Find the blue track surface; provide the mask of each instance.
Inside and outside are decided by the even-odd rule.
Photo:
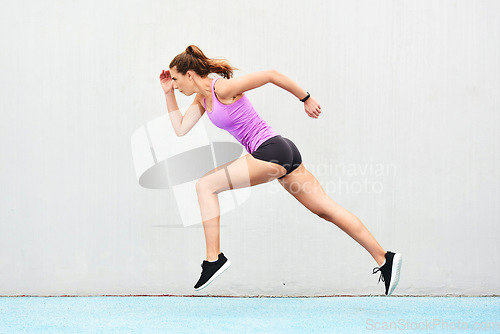
[[[34,333],[241,333],[319,333],[410,332],[453,332],[500,333],[500,298],[496,297],[336,297],[314,298],[233,298],[211,297],[0,297],[0,333]],[[479,326],[479,330],[473,330],[475,326]]]

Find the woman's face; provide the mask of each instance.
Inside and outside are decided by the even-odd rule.
[[[185,95],[189,96],[193,94],[192,87],[193,82],[190,80],[189,76],[189,72],[184,75],[180,74],[182,73],[177,72],[176,68],[175,67],[170,69],[170,71],[173,81],[174,89],[178,89],[179,91]]]

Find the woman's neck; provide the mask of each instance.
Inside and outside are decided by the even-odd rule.
[[[197,85],[200,90],[199,93],[206,99],[211,99],[212,97],[212,91],[211,84],[213,79],[212,79],[207,76],[208,77],[202,78],[201,78],[199,83]]]

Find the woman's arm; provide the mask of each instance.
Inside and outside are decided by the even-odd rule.
[[[182,136],[181,131],[181,125],[183,116],[178,107],[175,97],[174,91],[173,89],[168,92],[164,93],[165,95],[168,113],[170,118],[173,129],[177,136]]]
[[[281,88],[285,89],[299,99],[303,99],[309,94],[291,79],[276,70],[267,70],[265,71],[256,72],[227,80],[220,80],[216,82],[217,88],[217,94],[223,99],[233,97],[249,90],[254,89],[270,82]],[[308,115],[313,118],[318,118],[321,112],[321,108],[316,100],[311,96],[304,103],[305,110]]]
[[[274,74],[274,70],[265,70],[244,75],[240,77],[228,79],[229,80],[218,80],[216,83],[216,88],[217,94],[220,98],[225,99],[231,98],[235,96],[239,95],[245,92],[259,87],[271,82],[272,78]]]
[[[272,76],[272,80],[271,82],[279,87],[284,89],[294,95],[300,100],[304,99],[308,96],[307,92],[291,79],[278,71],[274,71]],[[321,112],[321,108],[319,104],[313,96],[309,96],[304,103],[305,112],[312,118],[317,119]]]
[[[178,107],[173,90],[172,90],[165,94],[166,100],[169,117],[171,121],[172,126],[177,136],[183,136],[189,132],[199,120],[201,118],[205,111],[201,104],[201,98],[199,94],[197,94],[193,102],[187,110],[183,116]]]
[[[307,95],[308,93],[303,89],[295,82],[291,79],[283,74],[273,69],[273,73],[271,82],[277,86],[285,90],[286,90],[295,96],[300,100],[300,99],[304,99]]]
[[[302,99],[307,96],[307,92],[302,89],[299,85],[289,78],[276,70],[265,70],[244,75],[240,77],[222,81],[217,83],[217,92],[218,96],[224,99],[233,97],[266,84],[270,82],[288,91],[294,95],[299,99]]]

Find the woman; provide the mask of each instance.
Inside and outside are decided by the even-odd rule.
[[[258,185],[275,179],[302,204],[318,216],[335,224],[365,248],[372,256],[379,266],[374,268],[373,273],[381,272],[379,280],[385,281],[385,294],[390,295],[398,283],[402,258],[400,254],[384,250],[358,218],[331,199],[325,192],[317,180],[304,166],[298,149],[292,141],[278,134],[259,116],[246,96],[244,92],[260,87],[270,82],[288,91],[304,103],[305,113],[316,120],[322,112],[318,101],[289,78],[273,69],[249,74],[236,78],[232,78],[234,68],[226,60],[208,59],[196,45],[190,45],[172,60],[167,71],[163,70],[160,76],[161,85],[164,91],[170,119],[175,132],[179,136],[185,135],[195,125],[205,112],[215,125],[230,132],[246,149],[249,154],[209,171],[197,181],[196,188],[205,234],[207,258],[202,264],[202,273],[194,288],[199,290],[204,288],[232,264],[220,251],[219,238],[220,209],[217,195],[226,190]],[[179,110],[174,93],[175,88],[188,97],[196,93],[194,101],[183,116]],[[211,72],[223,76],[212,79],[208,77]]]

